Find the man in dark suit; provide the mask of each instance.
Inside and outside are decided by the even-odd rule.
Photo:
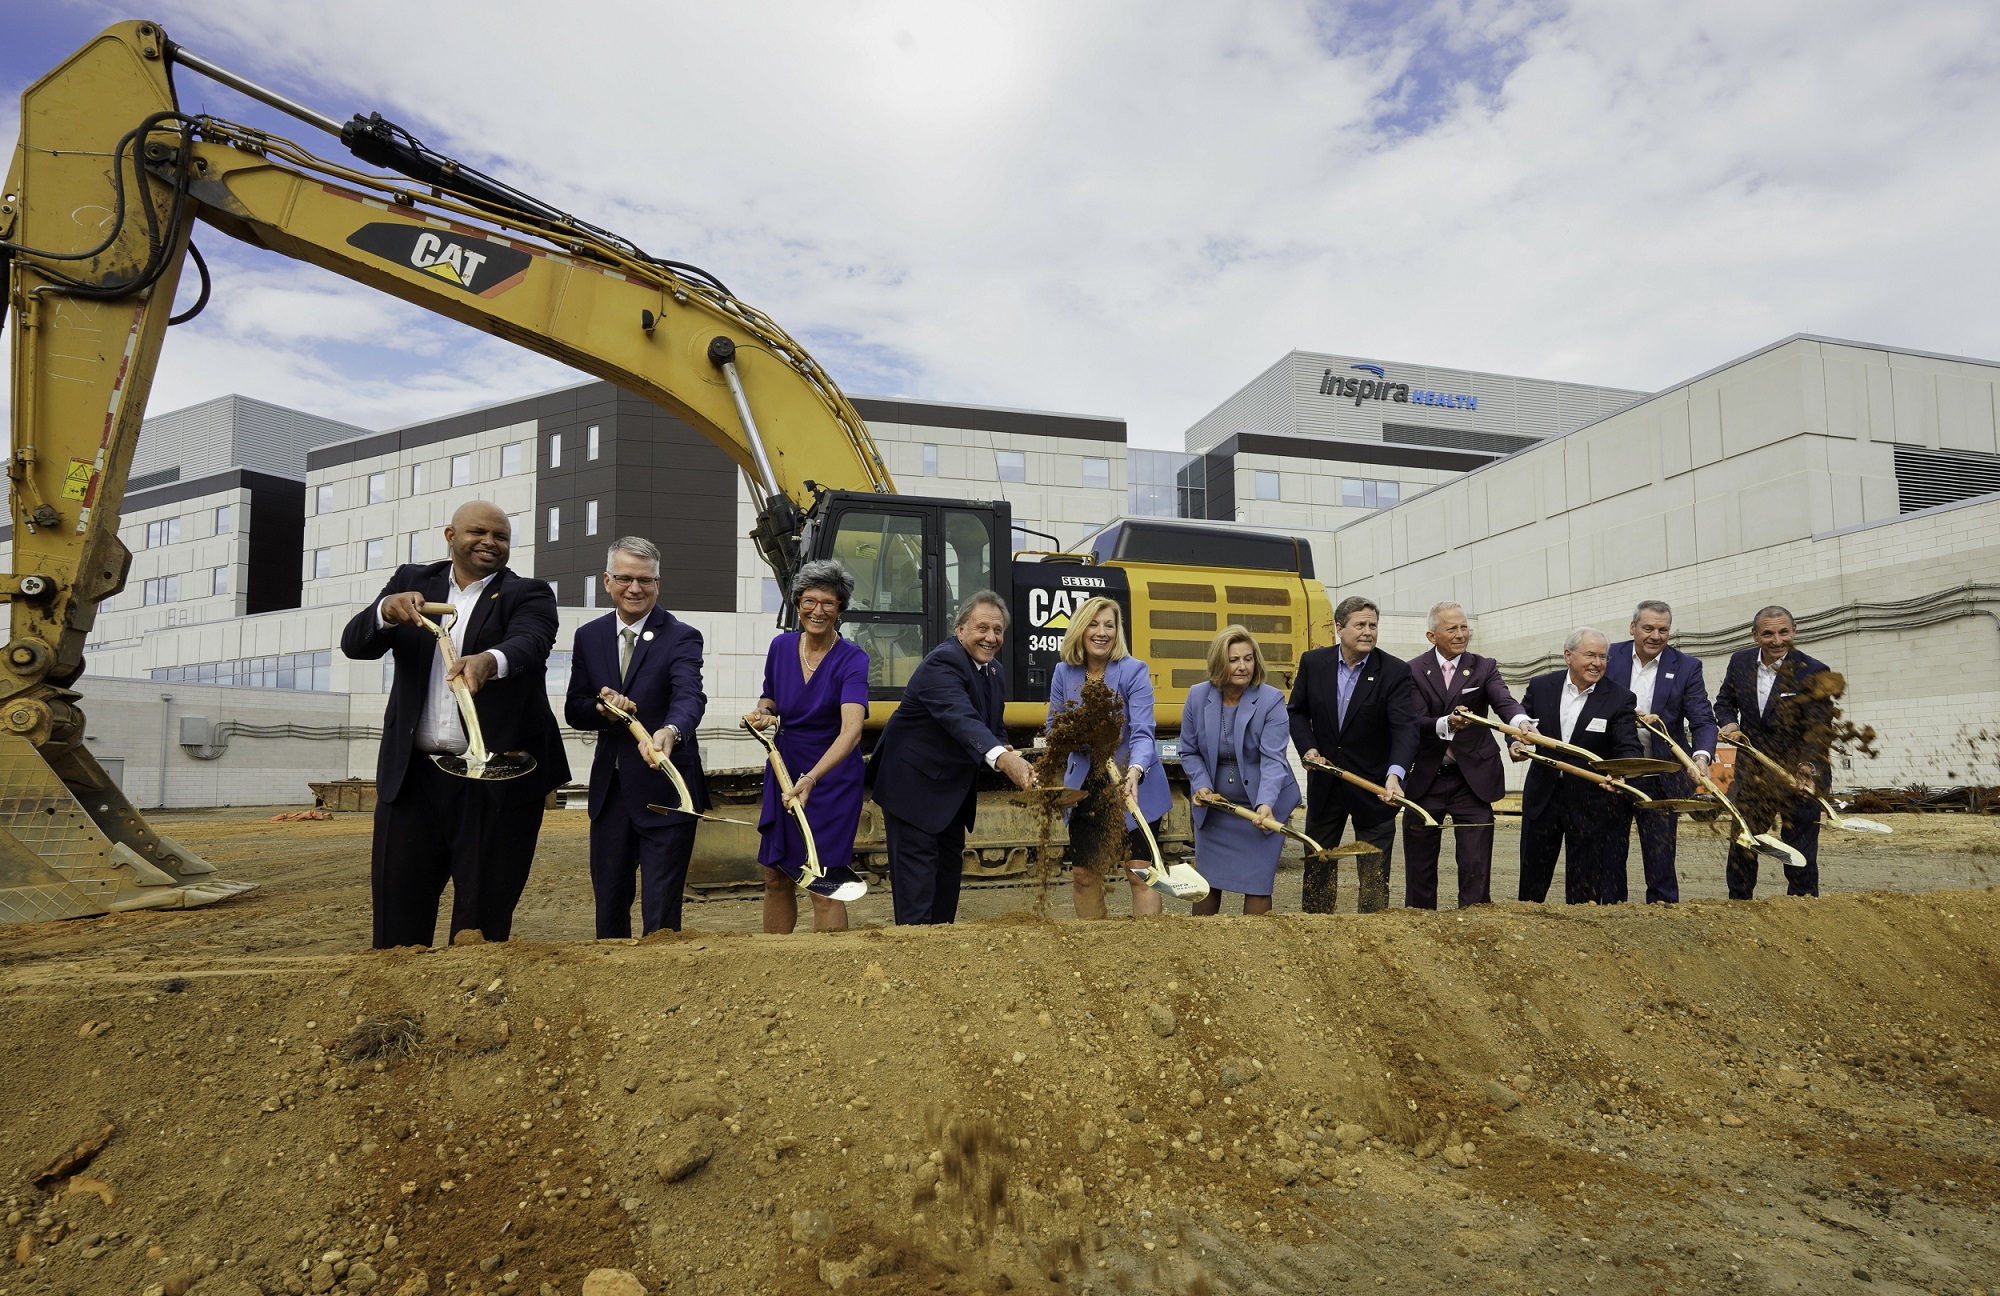
[[[962,875],[964,837],[975,820],[977,775],[981,767],[995,768],[1022,789],[1033,782],[1030,764],[1006,742],[1004,720],[1004,688],[995,659],[1004,641],[1009,616],[1003,599],[991,590],[972,594],[957,611],[955,637],[931,651],[912,674],[868,764],[867,780],[882,811],[896,924],[905,925],[947,924],[955,920]]]
[[[1567,904],[1603,902],[1612,830],[1619,825],[1622,794],[1536,761],[1528,771],[1522,797],[1520,900],[1541,903],[1547,898],[1558,852],[1563,856]],[[1564,642],[1565,668],[1535,677],[1524,692],[1524,709],[1536,730],[1609,759],[1640,755],[1632,691],[1604,678],[1609,654],[1606,636],[1593,628],[1578,628]],[[1516,741],[1510,748],[1516,759],[1526,759],[1527,744]]]
[[[512,532],[506,513],[487,501],[461,505],[443,534],[452,557],[444,562],[400,566],[375,603],[359,612],[343,629],[342,652],[351,659],[374,660],[394,652],[395,670],[379,755],[371,871],[375,948],[432,943],[443,887],[452,882],[451,938],[468,929],[491,941],[505,940],[532,864],[546,796],[570,778],[566,754],[546,696],[545,665],[558,629],[554,594],[546,582],[516,575],[506,566]],[[459,778],[443,771],[429,757],[466,751],[467,739],[450,682],[464,680],[490,752],[523,751],[537,762],[533,771],[517,779],[489,782]],[[448,672],[435,637],[417,622],[426,602],[457,605],[450,629],[459,660]]]
[[[1605,678],[1634,692],[1639,717],[1655,719],[1704,771],[1710,766],[1718,731],[1705,687],[1701,661],[1667,644],[1673,618],[1669,604],[1649,599],[1638,604],[1630,624],[1631,639],[1611,646]],[[1637,810],[1629,797],[1618,801],[1622,820],[1606,850],[1607,874],[1601,903],[1622,903],[1628,899],[1629,826],[1636,820],[1640,842],[1647,903],[1678,903],[1676,848],[1679,815]],[[1671,773],[1629,779],[1636,789],[1655,799],[1693,796],[1698,790],[1692,778],[1679,769]],[[1643,726],[1637,731],[1643,755],[1672,760],[1674,754]]]
[[[1337,646],[1310,650],[1301,656],[1288,704],[1292,739],[1303,758],[1318,757],[1398,793],[1417,748],[1416,706],[1408,663],[1378,648],[1379,610],[1371,600],[1357,596],[1344,599],[1334,611]],[[1359,911],[1380,912],[1388,908],[1388,883],[1397,816],[1393,801],[1380,798],[1308,763],[1306,834],[1325,848],[1337,844],[1351,817],[1357,838],[1381,852],[1357,861]],[[1301,908],[1307,912],[1334,913],[1337,901],[1337,860],[1306,861]]]
[[[1811,681],[1830,668],[1795,648],[1796,624],[1787,609],[1769,605],[1755,615],[1752,631],[1756,645],[1732,655],[1714,705],[1723,740],[1740,733],[1759,750],[1798,774],[1791,786],[1753,758],[1739,753],[1730,797],[1755,831],[1769,831],[1775,821],[1782,839],[1805,856],[1804,867],[1785,865],[1788,895],[1819,895],[1817,844],[1822,809],[1806,788],[1823,794],[1830,788],[1831,768],[1828,759],[1835,705]],[[1732,899],[1753,899],[1758,873],[1758,854],[1731,843],[1726,868],[1727,892]]]
[[[1416,703],[1418,743],[1404,791],[1441,823],[1439,828],[1426,827],[1416,815],[1405,812],[1406,906],[1437,909],[1438,865],[1444,820],[1448,815],[1454,824],[1459,908],[1491,902],[1492,805],[1505,793],[1505,777],[1496,742],[1489,730],[1456,713],[1461,706],[1478,715],[1494,714],[1509,724],[1524,712],[1509,691],[1494,660],[1467,651],[1471,630],[1462,606],[1448,602],[1435,605],[1429,612],[1427,637],[1434,648],[1410,663]]]
[[[604,700],[635,716],[651,736],[650,746],[673,763],[696,803],[684,809],[704,812],[709,804],[695,735],[707,701],[702,688],[703,640],[700,633],[659,606],[660,553],[650,540],[625,536],[610,547],[602,580],[615,611],[581,626],[576,632],[564,717],[573,728],[598,734],[589,781],[590,864],[598,938],[629,937],[637,869],[643,933],[680,929],[684,888],[698,821],[687,814],[661,815],[647,805],[677,806],[679,797],[664,774],[651,765],[637,738],[598,704]]]

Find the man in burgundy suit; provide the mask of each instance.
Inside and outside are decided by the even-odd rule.
[[[1471,632],[1462,606],[1447,601],[1430,608],[1427,637],[1434,649],[1409,662],[1418,710],[1418,749],[1405,782],[1405,793],[1441,823],[1432,829],[1407,810],[1404,817],[1406,906],[1436,909],[1443,820],[1451,818],[1455,834],[1459,908],[1489,902],[1494,818],[1492,806],[1504,793],[1504,769],[1494,734],[1455,712],[1462,706],[1478,716],[1494,712],[1504,723],[1515,723],[1525,712],[1506,687],[1494,660],[1467,652]]]

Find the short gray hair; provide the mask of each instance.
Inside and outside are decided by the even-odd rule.
[[[1632,623],[1636,623],[1641,614],[1648,612],[1658,613],[1672,619],[1673,613],[1670,605],[1663,601],[1648,599],[1638,603],[1632,615]]]
[[[1752,627],[1754,632],[1755,625],[1762,620],[1771,617],[1781,616],[1796,627],[1796,620],[1787,608],[1777,605],[1768,605],[1757,612],[1753,618]]]
[[[1427,621],[1427,629],[1433,632],[1437,631],[1443,613],[1451,610],[1464,611],[1462,605],[1456,602],[1444,601],[1433,605],[1429,611]]]
[[[661,552],[654,543],[642,537],[634,536],[626,536],[613,541],[606,551],[605,570],[608,573],[616,554],[623,552],[640,559],[650,561],[658,568],[661,564]]]
[[[1602,631],[1592,627],[1583,626],[1572,630],[1565,638],[1562,651],[1566,654],[1577,649],[1586,636],[1595,635],[1604,640],[1608,644],[1608,637]]]
[[[1379,622],[1380,612],[1376,603],[1366,597],[1357,595],[1343,599],[1334,610],[1334,623],[1337,628],[1342,628],[1348,619],[1356,613],[1363,610],[1375,612]]]
[[[1003,619],[1003,628],[1011,623],[1011,615],[1005,601],[997,592],[990,589],[983,589],[970,594],[959,606],[955,615],[954,629],[962,628],[976,607],[983,604],[992,606],[998,609]]]
[[[855,586],[855,578],[838,560],[829,558],[806,561],[798,568],[790,584],[789,597],[794,606],[808,590],[820,590],[832,593],[837,597],[842,611],[847,608]]]

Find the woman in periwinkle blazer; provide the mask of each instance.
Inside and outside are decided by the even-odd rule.
[[[1171,804],[1171,793],[1160,760],[1155,739],[1154,692],[1148,664],[1129,654],[1118,602],[1102,595],[1086,601],[1073,616],[1060,651],[1061,659],[1051,680],[1050,717],[1078,703],[1085,681],[1099,678],[1124,704],[1125,720],[1120,742],[1112,757],[1156,837]],[[1134,917],[1161,914],[1163,897],[1133,875],[1151,868],[1151,851],[1132,814],[1108,814],[1104,800],[1094,797],[1070,811],[1065,856],[1072,866],[1074,906],[1078,918],[1107,917],[1102,877],[1095,864],[1104,858],[1103,836],[1116,833],[1128,842],[1120,858],[1126,859]],[[1102,769],[1090,770],[1087,751],[1069,755],[1064,785],[1098,791],[1107,777]]]
[[[1276,869],[1284,838],[1277,828],[1301,802],[1300,790],[1291,768],[1287,746],[1289,733],[1284,693],[1264,682],[1265,668],[1258,642],[1244,626],[1231,624],[1214,638],[1207,656],[1209,680],[1190,689],[1184,711],[1180,741],[1180,758],[1194,794],[1210,790],[1237,804],[1255,809],[1261,825],[1219,808],[1193,806],[1197,869],[1212,887],[1209,896],[1193,905],[1196,916],[1219,913],[1222,891],[1242,893],[1244,914],[1269,914]]]

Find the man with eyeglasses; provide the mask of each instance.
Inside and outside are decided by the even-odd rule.
[[[1566,903],[1607,903],[1609,851],[1620,820],[1619,792],[1559,770],[1539,759],[1528,771],[1522,795],[1520,900],[1541,903],[1548,897],[1558,853],[1563,856]],[[1516,723],[1607,758],[1628,758],[1642,755],[1636,724],[1636,698],[1632,691],[1605,677],[1608,660],[1608,639],[1600,630],[1584,627],[1571,631],[1563,645],[1565,668],[1532,678],[1521,700],[1527,719]],[[1564,753],[1542,751],[1516,740],[1509,750],[1515,761],[1528,759],[1528,752],[1563,758]],[[1587,759],[1570,753],[1568,764],[1587,765]]]
[[[660,552],[650,540],[627,536],[610,545],[602,581],[614,611],[580,627],[575,635],[564,717],[573,728],[598,735],[589,786],[590,860],[597,938],[630,937],[634,891],[640,900],[642,933],[681,927],[683,893],[698,821],[690,814],[660,814],[650,804],[704,812],[709,805],[695,734],[707,704],[702,685],[703,638],[698,631],[659,606]],[[653,766],[639,740],[600,703],[607,703],[637,718],[650,735],[648,746],[675,765],[696,804],[684,808],[667,777]]]

